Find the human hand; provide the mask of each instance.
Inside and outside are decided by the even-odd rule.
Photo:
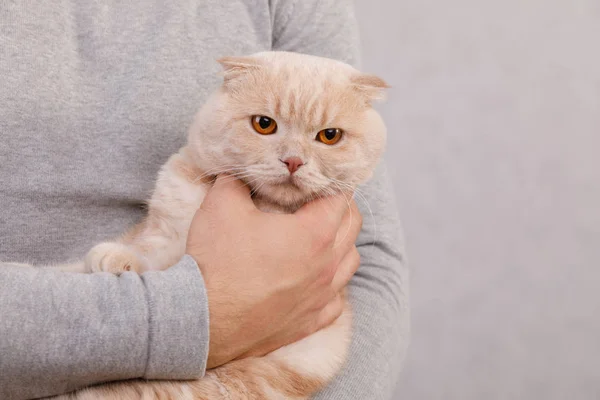
[[[362,224],[362,219],[354,201],[347,202],[347,194],[340,194],[308,203],[293,214],[274,214],[262,212],[255,207],[247,187],[240,181],[226,175],[217,179],[191,223],[186,250],[198,263],[204,278],[208,295],[210,326],[210,338],[208,368],[213,368],[234,359],[254,355],[263,355],[285,345],[299,340],[330,324],[341,314],[343,307],[341,292],[359,266],[360,258],[355,243]]]

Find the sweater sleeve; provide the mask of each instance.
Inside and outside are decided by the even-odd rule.
[[[195,261],[190,256],[184,256],[178,264],[164,271],[148,272],[140,276],[129,271],[118,277],[107,273],[81,274],[55,271],[49,268],[34,268],[0,265],[0,399],[13,400],[41,397],[64,393],[96,383],[135,378],[160,379],[188,379],[201,377],[204,373],[208,351],[208,306],[204,282]]]
[[[351,281],[349,291],[354,318],[353,336],[348,363],[339,376],[315,398],[321,400],[346,399],[369,400],[390,399],[397,382],[408,342],[409,323],[408,302],[408,270],[405,263],[400,224],[391,188],[383,164],[368,183],[362,187],[356,200],[363,216],[363,228],[357,243],[361,258],[361,266]],[[273,49],[305,53],[337,59],[356,66],[359,62],[358,47],[358,32],[352,0],[273,0],[272,8]]]

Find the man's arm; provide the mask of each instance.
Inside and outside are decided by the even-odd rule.
[[[40,268],[0,266],[0,400],[29,398],[63,393],[98,382],[144,377],[148,379],[185,379],[201,376],[207,364],[214,367],[241,356],[265,354],[328,325],[342,313],[343,305],[335,295],[358,267],[358,260],[345,254],[353,250],[360,223],[358,219],[344,218],[350,211],[343,195],[318,199],[304,206],[294,214],[273,214],[257,212],[247,185],[221,175],[210,189],[191,223],[184,258],[175,266],[163,272],[147,272],[141,276],[127,272],[118,277],[110,274],[75,274]],[[319,224],[321,230],[307,233],[305,227]],[[342,241],[334,241],[340,232],[346,233]],[[338,267],[335,278],[330,276],[334,266]],[[276,240],[250,240],[258,237]]]
[[[130,272],[117,276],[106,273],[96,274],[79,274],[54,271],[48,268],[13,267],[0,264],[0,400],[34,398],[64,393],[99,382],[145,377],[149,379],[190,379],[204,375],[208,350],[208,305],[202,276],[195,261],[190,256],[184,256],[178,264],[165,271],[148,272],[140,276]]]
[[[350,284],[350,299],[354,313],[353,337],[348,364],[342,372],[316,399],[390,399],[396,384],[408,342],[409,321],[408,306],[408,271],[404,261],[399,222],[390,186],[383,165],[376,172],[372,180],[360,189],[363,199],[358,195],[356,199],[363,216],[363,228],[357,244],[361,257],[361,266]],[[273,32],[273,49],[298,52],[338,59],[353,65],[358,65],[358,32],[354,15],[354,8],[351,0],[274,0],[272,4]]]

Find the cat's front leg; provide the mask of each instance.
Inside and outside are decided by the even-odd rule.
[[[119,275],[125,271],[142,272],[143,264],[141,257],[130,247],[124,244],[113,242],[106,242],[97,245],[88,252],[85,258],[85,264],[87,272],[107,272]]]

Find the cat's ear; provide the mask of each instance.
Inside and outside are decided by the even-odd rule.
[[[227,84],[233,80],[250,72],[259,68],[260,64],[256,58],[252,57],[242,57],[224,57],[217,60],[221,65],[223,69],[223,73],[224,83]]]
[[[375,100],[381,100],[385,99],[385,89],[390,87],[384,80],[374,75],[360,73],[351,77],[351,81],[355,89],[356,90],[365,97],[368,102]]]

